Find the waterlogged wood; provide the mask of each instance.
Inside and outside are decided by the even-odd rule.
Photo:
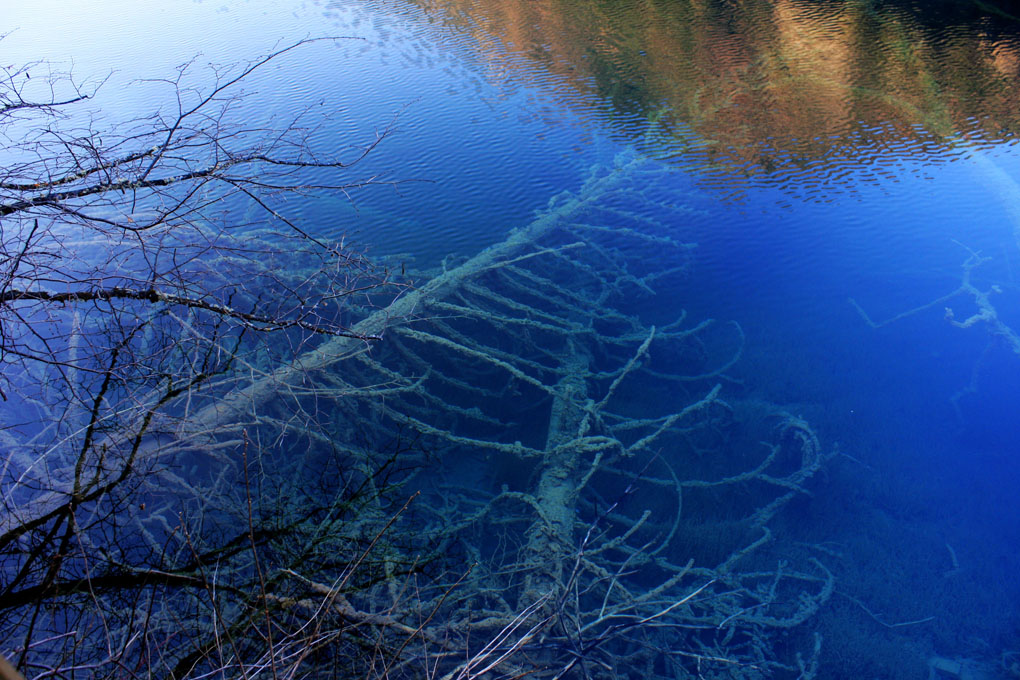
[[[426,309],[431,301],[441,299],[476,275],[492,268],[503,266],[517,252],[530,246],[558,224],[603,198],[644,163],[639,157],[620,159],[617,165],[604,174],[599,174],[597,168],[576,195],[561,194],[550,201],[550,208],[525,227],[513,230],[504,241],[491,246],[457,267],[447,270],[424,285],[405,294],[355,325],[351,330],[354,336],[382,336],[388,326],[395,322],[412,318]],[[365,341],[356,338],[340,336],[334,337],[269,374],[238,389],[199,411],[188,422],[199,431],[228,424],[244,413],[249,413],[287,387],[301,384],[309,373],[321,371],[369,347]]]

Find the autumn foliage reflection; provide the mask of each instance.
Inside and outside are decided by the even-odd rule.
[[[611,104],[612,116],[647,142],[650,132],[658,151],[707,168],[759,176],[778,173],[779,177],[846,158],[852,149],[868,158],[895,152],[920,153],[931,146],[1006,139],[1020,131],[1020,46],[1014,37],[1015,19],[971,6],[928,12],[922,17],[895,3],[821,3],[796,0],[721,2],[647,0],[627,3],[508,0],[429,0],[429,8],[470,31],[493,74],[516,70],[519,78],[528,79],[537,67],[570,85],[561,97],[575,107],[591,106],[592,95]],[[932,16],[941,17],[941,25],[931,25]]]

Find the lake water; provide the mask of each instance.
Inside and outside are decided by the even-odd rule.
[[[319,3],[242,2],[55,4],[7,7],[0,49],[6,64],[45,57],[90,77],[112,73],[95,102],[112,119],[151,109],[156,95],[133,80],[162,76],[198,53],[198,63],[243,60],[309,34],[352,38],[308,45],[253,78],[250,116],[283,116],[309,104],[328,118],[315,143],[335,149],[372,140],[377,131],[393,130],[358,172],[380,172],[398,182],[343,197],[315,196],[292,211],[321,234],[345,233],[376,257],[415,272],[419,282],[506,239],[512,229],[528,226],[562,192],[579,192],[593,168],[643,158],[657,173],[645,188],[636,180],[612,206],[656,218],[656,235],[698,245],[692,250],[641,256],[645,268],[689,265],[653,298],[636,297],[623,307],[660,327],[683,309],[692,321],[715,319],[720,330],[738,324],[745,338],[741,359],[717,379],[732,407],[767,401],[808,422],[832,457],[805,487],[811,492],[772,520],[779,543],[822,546],[815,555],[835,577],[835,590],[789,638],[788,656],[810,652],[810,633],[822,633],[819,678],[1020,677],[1020,132],[1020,17],[985,3],[813,2],[802,0],[635,2],[544,0],[384,0]],[[453,475],[458,483],[529,488],[520,470]],[[514,412],[504,414],[519,430],[483,435],[536,447]],[[621,408],[636,413],[661,394],[634,388]],[[640,228],[635,215],[610,219],[607,228]],[[974,287],[942,300],[959,288],[967,270]],[[447,468],[464,464],[443,448]],[[734,340],[719,331],[725,354]],[[713,449],[699,439],[701,461]]]

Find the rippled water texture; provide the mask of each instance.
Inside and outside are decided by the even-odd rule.
[[[923,9],[908,4],[780,1],[735,3],[653,2],[627,3],[599,2],[450,2],[420,3],[429,16],[439,15],[475,37],[493,72],[508,71],[539,84],[547,84],[552,73],[558,105],[585,109],[585,114],[635,139],[643,135],[649,148],[680,165],[716,173],[718,184],[733,188],[771,183],[808,197],[840,186],[853,173],[860,179],[877,181],[891,172],[881,166],[903,160],[942,162],[958,157],[972,147],[1014,140],[1018,125],[1017,80],[1020,57],[1013,17],[967,3],[927,3]]]
[[[592,211],[602,230],[590,243],[640,259],[641,276],[670,271],[657,295],[616,301],[622,311],[642,315],[641,334],[677,318],[716,320],[724,355],[743,339],[739,362],[716,375],[721,359],[704,346],[699,356],[735,412],[762,426],[766,401],[811,424],[826,450],[839,452],[772,527],[785,547],[809,545],[835,577],[835,591],[807,626],[823,635],[820,678],[1011,678],[1020,675],[1020,152],[1020,23],[1009,3],[764,0],[370,0],[314,4],[200,3],[141,8],[131,4],[75,14],[57,3],[51,20],[22,7],[11,21],[22,27],[0,43],[8,62],[44,56],[92,76],[114,72],[96,102],[112,116],[146,110],[159,97],[133,79],[157,77],[202,51],[201,62],[247,58],[295,36],[334,34],[356,38],[309,48],[256,77],[247,116],[268,120],[311,104],[326,120],[315,139],[335,149],[355,148],[385,131],[389,136],[363,167],[399,183],[346,197],[315,195],[293,209],[316,234],[346,233],[393,267],[426,281],[480,253],[584,185],[593,168],[630,153],[654,163],[654,181],[635,181]],[[507,446],[537,446],[552,415],[523,415],[501,404],[478,429]],[[527,488],[529,473],[474,452],[469,473],[450,463],[457,484],[477,484],[479,494]],[[650,381],[619,391],[631,416],[678,395]],[[689,527],[685,554],[708,562],[729,537]],[[534,361],[544,351],[538,330],[498,350]],[[675,459],[694,475],[711,468],[712,447],[691,439],[697,457]],[[648,222],[663,246],[650,255],[627,238]],[[523,284],[503,289],[493,279],[484,302],[457,302],[488,310],[497,294],[525,296]],[[462,382],[435,388],[416,418],[448,395],[453,404]],[[727,502],[694,501],[691,513],[727,515]],[[432,348],[434,367],[456,373],[450,353]],[[798,628],[787,651],[804,651],[809,634]],[[549,299],[555,323],[576,323]],[[737,439],[753,448],[758,431],[749,426]],[[970,664],[985,675],[964,675],[958,663]],[[610,354],[615,371],[631,354]],[[563,274],[553,265],[528,276]],[[574,247],[563,236],[548,248]],[[584,323],[609,323],[595,314]]]

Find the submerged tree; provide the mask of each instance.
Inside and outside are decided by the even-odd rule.
[[[462,263],[448,262],[427,281],[355,327],[369,333],[387,318],[419,319],[393,326],[371,354],[359,352],[348,337],[335,338],[194,415],[195,423],[255,422],[250,414],[289,401],[292,410],[327,409],[338,416],[331,445],[357,450],[356,434],[382,438],[415,430],[437,461],[414,479],[417,541],[398,553],[385,578],[352,589],[344,577],[319,580],[307,565],[282,572],[294,594],[267,597],[282,610],[315,617],[319,631],[375,628],[374,645],[350,675],[457,678],[504,677],[813,677],[822,640],[811,633],[809,620],[834,592],[833,576],[820,560],[826,549],[781,539],[770,525],[796,499],[810,496],[810,482],[828,458],[807,422],[759,399],[726,399],[728,374],[741,358],[744,336],[738,324],[689,320],[670,290],[689,268],[691,245],[675,239],[675,226],[687,213],[677,201],[668,169],[638,158],[621,157],[613,168],[596,168],[577,193],[556,196],[535,220]],[[423,579],[398,567],[412,558],[447,570]],[[279,432],[299,429],[281,420]]]

